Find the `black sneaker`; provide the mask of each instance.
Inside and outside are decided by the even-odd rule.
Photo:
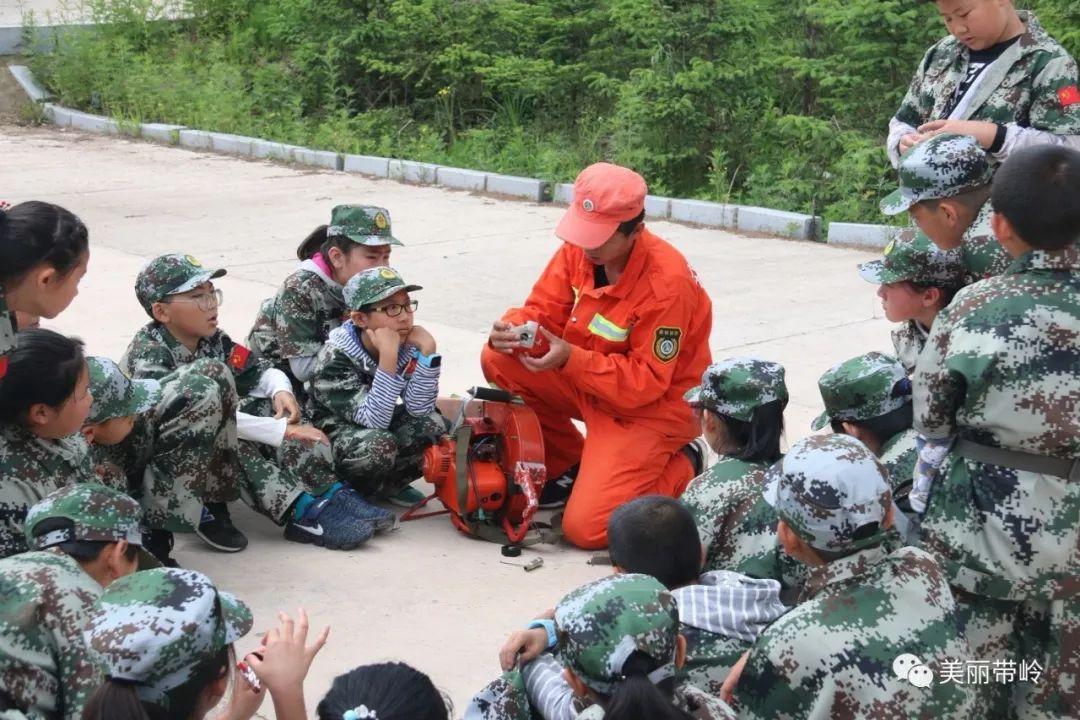
[[[699,437],[682,447],[681,451],[687,456],[694,468],[694,477],[701,475],[708,467],[709,450],[708,445],[703,437]]]
[[[169,531],[161,529],[154,529],[145,532],[143,538],[143,548],[154,556],[164,567],[173,568],[179,568],[179,563],[170,555],[174,542],[173,534]]]
[[[579,465],[574,465],[559,477],[547,481],[543,487],[539,501],[539,509],[551,509],[565,506],[571,494],[579,469]]]
[[[202,517],[199,525],[195,532],[206,544],[222,552],[240,552],[248,546],[248,540],[232,523],[226,503],[208,503],[204,506]]]

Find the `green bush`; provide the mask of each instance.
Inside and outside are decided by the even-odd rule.
[[[906,0],[175,0],[164,8],[151,0],[90,0],[100,28],[92,34],[67,37],[52,53],[33,58],[34,68],[63,103],[131,121],[163,121],[354,153],[378,154],[565,181],[590,162],[605,158],[635,167],[645,175],[653,192],[819,213],[829,220],[880,221],[876,202],[895,182],[882,146],[887,125],[925,48],[945,32],[933,4]],[[1047,29],[1075,52],[1080,49],[1080,6],[1073,0],[1031,1]]]

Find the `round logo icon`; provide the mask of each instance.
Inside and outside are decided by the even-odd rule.
[[[381,268],[379,273],[381,277],[385,279],[390,280],[398,279],[398,276],[392,269],[384,267],[385,268]]]
[[[907,679],[909,673],[913,668],[922,664],[921,660],[916,656],[910,653],[906,653],[900,655],[894,659],[892,666],[893,671],[896,676],[901,679]]]
[[[202,267],[201,263],[192,255],[188,254],[189,255],[185,255],[185,260],[191,265],[195,267]]]
[[[582,203],[582,207],[585,212],[593,212],[595,208],[593,201],[590,199],[585,199]]]
[[[380,230],[385,230],[389,224],[388,220],[384,214],[380,212],[375,215],[374,219],[374,223],[376,227]]]
[[[921,688],[927,688],[933,683],[934,675],[932,670],[926,665],[919,664],[913,667],[909,672],[907,678],[912,685]]]

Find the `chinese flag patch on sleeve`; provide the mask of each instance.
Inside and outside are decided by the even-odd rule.
[[[241,345],[235,344],[227,359],[227,364],[236,371],[241,371],[245,369],[252,351]]]
[[[0,378],[2,378],[6,375],[8,367],[8,355],[0,355]]]
[[[1060,88],[1057,92],[1058,98],[1063,108],[1068,107],[1075,104],[1080,103],[1080,88],[1079,90],[1076,84]]]

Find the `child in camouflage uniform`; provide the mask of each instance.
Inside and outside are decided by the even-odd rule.
[[[906,150],[939,132],[953,132],[972,136],[986,153],[1001,161],[1018,149],[1039,144],[1078,146],[1080,140],[1080,94],[1076,62],[1060,44],[1046,34],[1033,13],[1016,10],[1012,0],[965,2],[957,0],[936,0],[950,35],[932,46],[923,57],[900,107],[890,122],[887,149],[894,166]]]
[[[302,397],[303,385],[312,378],[317,354],[327,340],[330,331],[340,326],[347,312],[341,290],[349,279],[361,270],[388,265],[392,247],[403,244],[391,234],[390,214],[384,208],[371,206],[338,205],[333,209],[330,226],[322,226],[305,239],[297,251],[301,264],[284,282],[274,297],[264,301],[247,340],[256,356],[265,358],[289,376],[298,397]]]
[[[941,568],[930,554],[908,546],[888,555],[882,545],[894,511],[886,469],[862,443],[846,435],[813,435],[793,445],[782,461],[770,469],[765,497],[780,517],[777,531],[786,552],[810,567],[803,601],[763,631],[738,671],[733,671],[725,687],[724,698],[733,687],[740,718],[765,719],[825,717],[954,718],[972,717],[970,687],[960,684],[939,682],[946,661],[964,662],[968,657],[967,646],[958,632],[956,606]],[[897,656],[914,654],[923,665],[918,678],[929,668],[937,679],[925,688],[894,672]]]
[[[4,720],[31,718],[54,720],[80,720],[86,700],[104,679],[92,662],[83,643],[82,628],[92,606],[106,585],[136,570],[141,541],[139,504],[123,493],[91,482],[58,489],[30,509],[26,522],[26,535],[31,551],[0,560],[0,707],[8,706]]]
[[[364,270],[350,279],[343,290],[351,321],[330,333],[330,339],[320,352],[311,386],[311,410],[315,423],[331,437],[337,468],[363,496],[379,496],[408,508],[425,496],[408,484],[420,476],[422,454],[448,427],[435,409],[441,361],[433,336],[412,321],[418,303],[408,295],[421,287],[407,284],[392,267]]]
[[[783,554],[776,540],[775,530],[777,519],[771,507],[761,499],[764,471],[782,457],[780,446],[784,428],[783,413],[788,401],[783,365],[756,358],[744,357],[726,359],[709,366],[703,375],[701,385],[686,392],[685,398],[699,416],[704,439],[720,458],[705,473],[692,480],[680,499],[694,517],[705,552],[705,568],[709,570],[727,570],[757,578],[770,578],[782,583],[782,597],[791,600],[798,594],[804,573],[800,565]]]
[[[995,234],[1015,261],[1004,274],[965,288],[938,317],[914,375],[915,428],[930,440],[952,446],[931,489],[923,523],[923,545],[939,555],[959,600],[966,633],[975,657],[992,662],[1037,663],[1041,675],[1014,684],[992,683],[980,686],[988,710],[1006,717],[1074,717],[1080,714],[1076,642],[1080,629],[1080,597],[1076,580],[1080,572],[1080,268],[1080,151],[1040,146],[1015,153],[997,172],[992,195]]]
[[[887,319],[902,326],[892,331],[894,349],[907,374],[911,375],[937,313],[948,305],[956,291],[964,285],[964,270],[958,250],[940,251],[921,233],[904,232],[887,245],[882,259],[866,262],[858,267],[863,280],[880,285],[878,292]]]
[[[88,375],[81,342],[44,329],[20,331],[18,345],[9,356],[7,376],[0,384],[0,558],[26,551],[23,525],[28,509],[52,491],[71,484],[97,481],[87,443],[79,431],[91,407]]]
[[[239,497],[235,457],[236,448],[233,419],[237,402],[231,376],[224,365],[204,358],[158,379],[130,380],[112,359],[91,357],[87,360],[93,403],[82,432],[89,442],[98,474],[117,487],[126,487],[143,504],[148,531],[145,545],[167,566],[176,566],[169,556],[173,532],[198,532],[204,504],[231,502]]]
[[[336,549],[353,549],[370,538],[376,528],[392,527],[393,515],[368,504],[336,480],[327,439],[318,429],[299,423],[300,412],[287,377],[264,360],[258,360],[217,327],[217,309],[222,296],[210,281],[226,273],[223,269],[207,270],[190,255],[172,254],[156,258],[145,266],[136,279],[136,294],[143,309],[154,319],[134,335],[121,363],[132,377],[161,379],[201,358],[225,364],[233,377],[240,404],[235,420],[241,496],[249,505],[285,527],[285,539]],[[204,517],[197,530],[204,539],[223,551],[239,551],[246,543],[229,518],[226,503],[209,505],[210,518]]]
[[[994,170],[987,160],[986,154],[972,137],[953,134],[941,134],[921,143],[904,155],[898,169],[900,187],[880,202],[881,211],[887,215],[896,215],[907,211],[918,229],[901,230],[900,237],[923,244],[927,238],[940,249],[947,252],[959,252],[966,276],[965,284],[1003,273],[1012,261],[994,237],[991,225],[990,185]]]

